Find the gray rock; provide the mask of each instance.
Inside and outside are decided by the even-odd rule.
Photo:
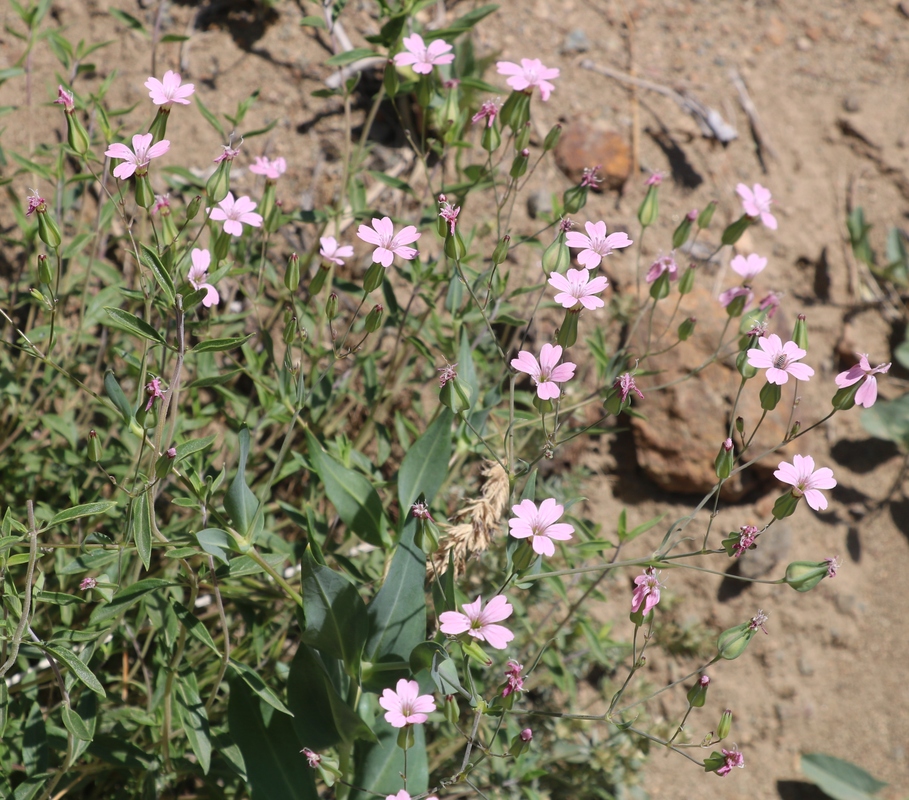
[[[564,39],[561,49],[561,53],[580,53],[587,52],[591,47],[591,43],[585,31],[579,27],[571,31]]]

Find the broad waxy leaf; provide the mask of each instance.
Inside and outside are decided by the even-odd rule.
[[[801,761],[801,768],[806,777],[814,783],[826,794],[834,800],[868,800],[888,784],[876,779],[864,770],[849,762],[822,753],[802,754]]]
[[[405,770],[404,751],[397,746],[398,729],[391,727],[380,714],[373,728],[379,740],[375,743],[359,743],[355,752],[355,770],[352,784],[367,791],[351,790],[350,800],[373,800],[373,793],[384,797],[390,794],[396,794],[401,788],[401,775]],[[413,796],[428,790],[428,767],[425,744],[424,725],[414,725],[414,746],[408,750],[406,768],[408,780],[407,790]]]

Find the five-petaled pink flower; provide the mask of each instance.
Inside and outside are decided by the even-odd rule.
[[[242,235],[244,223],[253,227],[261,227],[263,220],[262,216],[253,211],[258,205],[247,196],[242,196],[235,199],[231,191],[215,208],[210,210],[210,217],[213,221],[224,221],[223,232],[236,236]]]
[[[386,800],[411,800],[411,796],[406,790],[402,789],[397,794],[391,795],[386,796]]]
[[[738,255],[733,258],[730,263],[731,268],[744,279],[748,283],[766,267],[768,259],[755,254],[751,254],[746,257],[742,255]]]
[[[389,724],[397,728],[401,728],[407,725],[425,723],[428,713],[435,711],[436,707],[432,695],[419,695],[419,684],[414,680],[399,679],[396,686],[396,691],[386,688],[379,700],[379,705],[386,710],[384,717]]]
[[[759,184],[755,184],[752,190],[743,183],[739,183],[736,188],[736,192],[740,196],[745,214],[755,218],[759,217],[764,225],[772,230],[777,230],[777,220],[770,211],[772,200],[770,191]]]
[[[193,248],[191,252],[192,265],[187,276],[187,280],[196,290],[205,289],[207,293],[202,302],[203,306],[210,307],[219,303],[220,296],[216,288],[207,281],[211,257],[208,249]]]
[[[754,367],[767,370],[766,378],[769,383],[780,385],[787,383],[790,374],[798,380],[808,381],[815,371],[810,366],[797,362],[806,355],[806,351],[798,347],[795,342],[789,341],[784,344],[778,335],[772,333],[770,337],[758,339],[759,348],[752,348],[747,351],[747,358],[748,364]]]
[[[520,65],[506,61],[500,61],[496,63],[498,74],[510,76],[506,82],[511,88],[517,91],[531,90],[535,87],[539,87],[543,102],[548,101],[550,95],[555,87],[550,81],[559,77],[561,71],[557,68],[546,68],[539,59],[530,59],[522,58]]]
[[[732,750],[722,749],[722,753],[725,759],[724,763],[720,768],[715,771],[718,776],[725,777],[735,767],[744,768],[745,764],[743,754],[737,750],[734,745]]]
[[[485,100],[482,104],[478,112],[472,118],[472,123],[477,123],[485,119],[487,127],[492,127],[495,119],[499,111],[499,106],[497,102],[493,100]]]
[[[144,85],[149,89],[149,96],[154,104],[169,107],[174,103],[189,105],[188,97],[194,93],[194,84],[181,84],[181,76],[169,69],[164,75],[162,81],[150,76]]]
[[[754,300],[754,293],[748,286],[737,286],[729,289],[723,292],[719,295],[719,301],[724,308],[728,307],[737,297],[746,297],[742,309],[746,309]]]
[[[539,361],[528,351],[520,351],[517,358],[511,360],[511,366],[516,370],[530,375],[537,387],[537,393],[540,399],[547,400],[558,398],[560,394],[560,388],[556,385],[571,379],[574,375],[576,364],[571,362],[558,363],[562,355],[562,346],[547,343],[542,346]]]
[[[782,482],[793,486],[792,495],[798,498],[804,496],[809,505],[813,510],[818,511],[826,509],[828,504],[826,497],[822,494],[821,490],[833,489],[837,484],[831,469],[826,467],[815,470],[815,462],[811,456],[793,455],[793,463],[781,462],[773,475]]]
[[[320,237],[320,254],[324,259],[340,266],[344,265],[344,259],[349,258],[353,256],[353,247],[349,245],[340,246],[334,237]]]
[[[667,255],[661,255],[652,263],[645,276],[646,283],[653,283],[664,273],[668,273],[669,281],[676,281],[679,276],[678,265],[672,252]]]
[[[286,162],[283,157],[279,157],[271,161],[266,157],[256,157],[254,164],[250,165],[249,172],[266,177],[267,180],[276,181],[286,170]]]
[[[436,65],[445,65],[453,62],[455,58],[454,54],[450,52],[454,47],[441,39],[435,39],[427,46],[419,34],[415,33],[404,38],[403,43],[407,52],[400,52],[394,56],[394,62],[396,66],[411,66],[414,72],[420,74],[430,74]]]
[[[548,283],[560,292],[554,296],[555,301],[567,309],[573,308],[579,303],[588,310],[592,310],[605,306],[604,301],[597,296],[608,286],[608,278],[601,276],[590,280],[590,272],[586,269],[577,270],[569,269],[566,276],[552,271]]]
[[[551,498],[546,498],[538,507],[531,500],[527,499],[512,507],[512,513],[517,517],[509,520],[510,536],[519,539],[531,538],[532,550],[539,555],[552,556],[556,550],[552,540],[565,541],[570,540],[575,529],[571,524],[558,522],[564,512],[564,507]]]
[[[888,372],[891,366],[890,362],[884,363],[872,368],[868,360],[867,354],[858,354],[860,362],[848,370],[838,374],[835,379],[836,385],[842,389],[853,385],[857,382],[864,379],[863,383],[855,394],[855,403],[868,409],[874,404],[877,398],[877,381],[874,374],[883,374]]]
[[[659,572],[653,567],[646,567],[642,575],[637,576],[634,580],[635,586],[633,593],[631,610],[634,614],[640,610],[643,615],[647,615],[660,601],[660,589],[663,585],[659,579]]]
[[[387,269],[391,264],[396,254],[406,260],[412,260],[418,255],[418,251],[414,248],[406,246],[419,239],[421,235],[414,226],[406,226],[395,236],[393,223],[390,218],[386,216],[381,219],[372,218],[372,228],[364,224],[359,225],[357,234],[360,239],[377,246],[372,256],[373,262],[382,264]]]
[[[150,132],[146,134],[137,134],[132,137],[133,150],[123,143],[112,143],[105,152],[106,156],[123,160],[115,168],[113,172],[114,176],[122,180],[129,178],[139,170],[144,170],[138,174],[145,174],[145,169],[152,158],[160,157],[168,151],[170,146],[170,141],[165,139],[152,145],[153,136]]]
[[[483,608],[482,597],[478,597],[474,602],[462,605],[463,612],[447,611],[439,615],[440,629],[443,634],[455,636],[466,632],[472,638],[487,642],[493,649],[503,650],[514,637],[513,633],[504,626],[495,624],[506,619],[512,614],[513,608],[503,595],[497,595]]]
[[[569,248],[582,249],[578,256],[578,263],[588,269],[594,269],[598,267],[603,257],[607,256],[617,249],[628,247],[633,243],[624,232],[617,232],[607,235],[607,229],[604,221],[599,221],[595,223],[585,222],[586,235],[572,230],[566,234],[566,242]]]
[[[763,311],[767,310],[767,315],[768,319],[772,318],[781,304],[781,297],[775,292],[771,291],[768,295],[761,299],[759,303],[759,309]]]

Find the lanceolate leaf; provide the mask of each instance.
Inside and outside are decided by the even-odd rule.
[[[104,309],[114,322],[116,327],[123,329],[130,333],[160,344],[166,344],[162,335],[146,321],[124,310],[105,306]]]
[[[240,431],[238,436],[240,448],[240,453],[237,468],[237,473],[227,492],[224,503],[225,509],[230,516],[234,525],[240,534],[255,539],[250,530],[258,508],[258,501],[247,484],[245,474],[250,445],[249,429],[244,427]],[[261,526],[261,519],[255,528],[259,530]]]
[[[205,706],[199,695],[198,688],[194,674],[178,675],[176,682],[176,709],[191,747],[199,762],[204,774],[208,774],[210,768],[212,747],[210,737],[209,723]]]
[[[806,777],[814,783],[827,795],[835,800],[870,800],[872,796],[887,785],[852,763],[821,753],[802,754],[801,767]]]
[[[426,502],[430,503],[442,485],[448,473],[448,465],[451,455],[451,428],[453,420],[453,412],[445,406],[442,412],[404,456],[398,476],[398,491],[401,514],[407,514],[410,508],[421,492],[425,495]]]
[[[173,306],[175,299],[175,287],[173,281],[168,273],[156,251],[142,242],[141,247],[140,261],[152,272],[156,282],[168,301],[168,306]]]
[[[97,607],[93,612],[89,620],[90,624],[96,624],[115,617],[124,611],[146,594],[161,588],[174,585],[171,581],[154,578],[146,578],[120,590],[109,603]]]
[[[248,687],[258,695],[260,699],[273,708],[289,716],[293,715],[272,689],[268,687],[256,671],[244,664],[230,659],[229,665]]]
[[[74,653],[59,645],[44,645],[43,649],[52,656],[66,665],[85,686],[103,698],[107,694],[98,679],[82,660]]]
[[[111,509],[115,507],[118,503],[110,501],[104,501],[76,506],[60,512],[53,517],[48,524],[49,527],[84,517],[107,513]]]
[[[130,528],[132,537],[137,549],[140,558],[147,571],[150,565],[152,543],[152,516],[153,512],[151,492],[147,491],[144,494],[135,499]]]

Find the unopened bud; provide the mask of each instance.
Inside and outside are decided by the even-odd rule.
[[[659,183],[654,183],[648,186],[647,192],[638,210],[638,218],[642,226],[646,228],[651,225],[656,221],[659,212],[658,193]]]
[[[752,218],[743,214],[739,219],[729,225],[723,232],[721,239],[722,245],[731,245],[736,243],[741,237],[745,231],[752,223]]]
[[[491,666],[493,662],[479,645],[477,641],[473,639],[469,639],[468,641],[462,642],[462,646],[465,653],[472,659],[481,665],[486,667]]]
[[[571,259],[570,251],[565,241],[565,234],[559,233],[555,239],[545,250],[542,257],[542,264],[544,271],[548,274],[554,272],[562,273],[569,266]]]
[[[698,708],[703,707],[706,701],[707,689],[711,679],[706,675],[702,675],[697,683],[688,690],[687,699],[690,706]]]
[[[733,441],[728,437],[723,443],[715,460],[715,473],[720,480],[724,480],[728,478],[731,473],[734,463]]]
[[[455,724],[458,722],[460,715],[459,705],[454,695],[446,695],[443,702],[443,715],[448,722]]]
[[[680,324],[678,328],[678,337],[680,341],[686,341],[694,332],[697,320],[693,317],[689,317]]]
[[[808,351],[808,336],[806,318],[804,314],[799,314],[795,324],[792,339],[798,347],[804,350]]]
[[[50,248],[56,250],[60,245],[62,241],[60,231],[45,205],[43,212],[40,207],[37,211],[38,234],[42,241]]]
[[[796,420],[793,424],[787,436],[787,440],[791,440],[795,438],[799,434],[800,430],[800,421]]]
[[[38,277],[40,282],[48,286],[52,285],[54,281],[54,276],[55,270],[45,254],[39,254],[38,259]]]
[[[364,277],[364,291],[367,295],[383,284],[385,277],[385,267],[381,263],[375,262],[369,266]]]
[[[300,273],[299,258],[297,253],[292,253],[289,257],[285,273],[284,280],[285,287],[292,293],[298,289],[300,281]]]
[[[97,463],[101,460],[102,454],[101,445],[95,430],[90,430],[87,448],[87,455],[90,461]]]
[[[678,288],[680,295],[686,295],[692,291],[694,284],[697,266],[692,263],[682,275],[679,281]]]
[[[325,312],[328,319],[332,320],[336,318],[338,313],[338,295],[333,291],[329,296],[326,302]]]
[[[741,435],[743,435],[744,429],[744,418],[741,416],[737,416],[735,420],[735,427],[737,432]]]
[[[514,757],[519,757],[528,749],[533,737],[532,729],[526,728],[513,738],[509,748],[509,753]]]
[[[296,316],[291,315],[291,317],[285,324],[283,335],[283,340],[286,346],[292,345],[296,338],[297,330],[297,320]]]
[[[544,140],[543,147],[544,152],[550,151],[556,147],[560,139],[562,131],[562,124],[557,124],[552,127]]]
[[[760,398],[761,408],[767,411],[774,411],[781,398],[781,386],[768,381],[762,388],[760,392]]]
[[[726,709],[722,714],[716,730],[716,735],[718,740],[722,740],[726,738],[731,731],[732,717],[732,712],[730,709]]]
[[[510,235],[505,235],[498,243],[492,254],[492,258],[493,264],[497,266],[506,260],[509,248],[510,239]]]
[[[531,130],[531,123],[528,121],[515,136],[514,145],[514,149],[518,152],[522,152],[528,147]]]
[[[524,128],[529,119],[530,95],[522,91],[513,91],[502,106],[498,115],[504,125],[510,126],[514,132]]]
[[[376,304],[373,308],[367,315],[365,323],[365,330],[369,333],[375,332],[381,325],[384,312],[384,307],[380,304]]]
[[[389,59],[386,63],[383,78],[383,82],[386,94],[391,100],[397,95],[399,87],[399,80],[393,59]]]
[[[673,233],[672,244],[672,248],[675,249],[680,247],[687,242],[690,235],[694,220],[687,214],[679,224]]]
[[[700,213],[697,218],[697,225],[699,229],[707,229],[710,225],[717,206],[717,201],[711,201]]]
[[[516,180],[524,175],[527,169],[529,156],[529,150],[523,149],[514,159],[510,171],[510,177]]]
[[[201,207],[202,199],[201,195],[196,195],[189,203],[186,209],[186,215],[187,221],[193,220],[197,215]]]

